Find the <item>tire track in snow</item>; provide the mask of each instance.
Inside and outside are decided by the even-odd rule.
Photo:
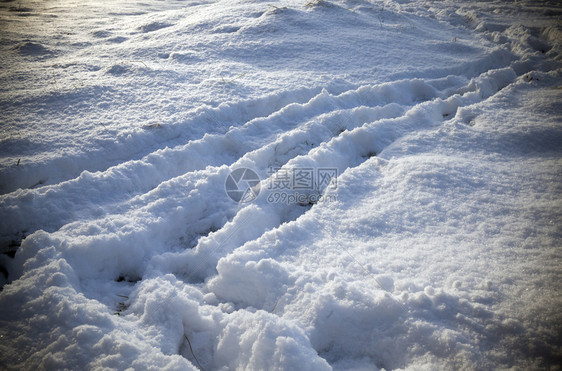
[[[406,134],[435,127],[445,120],[454,116],[457,109],[462,106],[477,103],[487,98],[516,79],[515,73],[510,68],[484,74],[477,81],[473,80],[467,87],[459,90],[463,95],[457,93],[446,99],[439,98],[416,105],[400,117],[383,119],[367,123],[337,136],[304,155],[294,157],[280,170],[288,170],[292,168],[317,168],[326,167],[338,169],[340,174],[357,167],[370,158],[372,153],[380,153],[391,144]],[[228,223],[221,229],[201,239],[195,249],[171,255],[168,259],[155,258],[153,262],[156,270],[169,271],[183,277],[188,281],[195,277],[195,282],[199,282],[214,274],[218,261],[254,237],[259,238],[269,230],[277,228],[284,222],[295,220],[311,208],[295,205],[272,204],[267,202],[267,194],[262,194],[253,204],[245,207]],[[255,231],[257,226],[263,227],[260,233],[255,232],[250,236],[232,238],[232,230],[245,230],[240,224],[252,225],[251,229]],[[257,168],[261,175],[265,173],[265,164],[255,161],[249,162],[242,160],[230,167],[245,166]],[[238,280],[245,281],[239,269],[234,269],[224,276],[224,283],[228,282],[236,276]],[[255,298],[260,295],[250,292],[247,296]],[[250,305],[259,308],[256,302],[252,301]],[[227,289],[224,293],[228,297]]]
[[[256,203],[239,210],[226,195],[223,188],[224,181],[230,170],[240,167],[253,167],[263,176],[271,166],[284,164],[284,168],[301,167],[336,167],[342,175],[346,169],[358,166],[369,158],[371,154],[380,152],[394,141],[408,133],[433,127],[454,114],[458,107],[482,101],[516,79],[516,75],[511,68],[487,72],[466,84],[458,84],[463,78],[448,78],[427,83],[420,80],[404,81],[361,88],[335,96],[323,92],[305,104],[292,104],[266,118],[254,120],[222,136],[212,135],[190,143],[180,150],[171,148],[167,160],[172,161],[192,151],[211,149],[211,158],[224,149],[224,143],[230,135],[245,141],[254,136],[256,149],[237,152],[231,158],[234,162],[229,166],[209,166],[205,164],[180,176],[168,177],[153,190],[110,207],[113,213],[90,221],[82,221],[66,224],[56,234],[72,242],[56,243],[60,252],[85,278],[104,277],[114,279],[118,277],[143,277],[147,268],[173,272],[192,281],[198,282],[216,273],[218,260],[237,248],[285,222],[294,220],[305,213],[310,207],[268,204],[263,197]],[[217,242],[222,236],[238,226],[241,220],[259,227],[252,229],[254,233],[237,235],[224,242]],[[286,129],[287,122],[304,116],[305,124],[297,123],[292,131],[278,137],[279,132],[269,130],[271,122],[277,122],[279,130]],[[51,192],[57,192],[57,187],[45,187],[45,190],[25,191],[14,194],[35,205],[33,192],[46,191],[47,198]],[[24,243],[18,261],[36,253],[37,246]],[[107,171],[89,179],[84,174],[82,179],[90,186],[108,177]],[[100,257],[112,255],[102,252],[110,248],[115,258],[109,262]],[[433,85],[438,85],[448,93],[441,98]],[[392,101],[414,104],[407,110]],[[202,234],[194,250],[185,250]],[[95,210],[89,210],[80,216],[95,217]],[[137,248],[132,256],[127,248],[133,242]],[[322,145],[314,147],[307,141],[312,138]],[[143,179],[150,179],[154,174],[146,173]],[[141,167],[147,164],[132,161]],[[150,164],[155,168],[163,162]],[[348,121],[341,127],[344,116]],[[223,143],[215,148],[212,143]],[[369,101],[373,107],[364,106]]]
[[[445,79],[426,83],[421,80],[406,80],[351,90],[335,96],[323,91],[305,103],[292,103],[285,105],[268,116],[255,118],[241,126],[232,127],[224,134],[207,134],[201,139],[191,141],[184,145],[158,150],[139,160],[132,160],[98,173],[83,172],[78,178],[55,185],[33,190],[21,190],[0,197],[1,211],[9,221],[1,226],[0,233],[4,242],[14,240],[22,233],[30,233],[39,228],[52,231],[73,220],[97,218],[105,214],[124,211],[122,205],[135,195],[142,195],[165,181],[185,173],[203,169],[208,166],[218,166],[232,163],[248,152],[272,142],[281,133],[333,112],[338,113],[326,121],[334,135],[339,131],[352,128],[356,125],[390,115],[402,114],[400,107],[407,106],[445,94],[462,84],[462,79]],[[291,157],[291,140],[286,138],[275,150],[284,148],[286,160],[280,157],[275,165],[279,165]],[[299,141],[306,142],[307,130],[318,130],[315,125],[296,134],[300,137]],[[317,139],[308,145],[316,145],[326,139]],[[432,84],[440,85],[441,92],[435,89]]]
[[[109,238],[116,244],[112,248],[121,243],[110,231],[123,227],[120,220],[126,217],[135,220],[144,219],[154,223],[147,229],[141,228],[147,233],[152,227],[161,231],[162,235],[173,234],[173,230],[181,229],[176,226],[160,225],[160,220],[155,221],[151,217],[163,210],[180,209],[178,218],[190,227],[187,238],[192,238],[216,227],[212,224],[222,225],[235,214],[236,205],[225,194],[223,186],[229,168],[225,166],[193,171],[161,183],[156,189],[128,200],[114,210],[116,214],[87,223],[78,222],[68,224],[60,231],[71,236],[89,235],[104,236],[97,239]],[[342,130],[350,129],[374,118],[400,116],[404,109],[393,103],[377,107],[358,107],[348,110],[339,110],[331,116],[325,116],[325,120],[309,121],[304,125],[281,136],[275,141],[243,156],[237,163],[261,163],[263,168],[276,164],[283,164],[286,160],[307,152],[311,147],[310,139],[319,143],[330,139]],[[338,99],[324,92],[316,98],[316,102],[307,103],[314,107],[319,101],[322,107],[326,107],[325,100]],[[303,106],[288,106],[287,110],[299,118],[307,108]],[[114,262],[124,267],[130,266],[125,261],[140,263],[123,256]],[[132,276],[139,276],[139,272],[128,272],[111,275]],[[141,231],[138,238],[142,240],[150,240],[149,235]],[[199,197],[202,195],[219,195],[218,200],[211,197]],[[88,249],[94,249],[93,245],[98,246],[98,242],[92,241]],[[350,100],[350,93],[341,98]],[[202,148],[213,148],[208,143]],[[345,125],[341,126],[343,121],[342,113],[345,118]],[[77,265],[81,258],[76,254]],[[82,256],[87,256],[88,252],[82,251]],[[418,82],[427,89],[431,88]],[[146,252],[152,249],[146,246]],[[83,267],[86,273],[89,267]],[[281,116],[287,115],[285,110]],[[97,259],[92,255],[90,259]]]

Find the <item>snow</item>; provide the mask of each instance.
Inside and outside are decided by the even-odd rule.
[[[1,3],[0,136],[0,364],[3,369],[326,370],[554,369],[562,364],[562,274],[561,267],[562,183],[562,30],[558,21],[562,10],[556,2],[398,1],[168,1],[30,1]],[[280,199],[276,181],[301,169],[336,171],[335,183],[320,184]],[[239,167],[254,170],[262,180],[258,199],[236,204],[225,191],[225,179]]]

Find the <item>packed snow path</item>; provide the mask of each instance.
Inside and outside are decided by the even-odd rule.
[[[31,2],[2,4],[3,27],[1,71],[0,218],[1,263],[4,287],[0,295],[0,362],[4,368],[217,369],[413,369],[545,368],[562,362],[561,271],[560,267],[562,102],[561,9],[541,3],[447,3],[343,1],[283,2],[204,2],[88,3]],[[305,191],[305,202],[272,202],[270,185],[279,175],[296,169],[336,169],[338,184]],[[239,205],[225,193],[225,179],[238,168],[254,169],[262,181],[259,198]],[[311,201],[320,194],[326,202]]]

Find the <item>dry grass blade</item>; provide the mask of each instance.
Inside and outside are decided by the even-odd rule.
[[[184,336],[187,342],[191,353],[193,357],[196,362],[198,367],[203,371],[205,371],[205,370],[201,365],[195,355],[193,351],[192,346],[189,339],[188,338],[186,334],[184,334]]]

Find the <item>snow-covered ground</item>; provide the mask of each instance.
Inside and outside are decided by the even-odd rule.
[[[462,2],[346,0],[226,1],[207,0],[133,1],[22,0],[0,2],[0,284],[0,368],[5,369],[329,370],[560,369],[562,355],[562,8],[556,1]],[[262,179],[258,197],[250,202],[235,203],[226,191],[237,169],[249,168]],[[281,179],[309,169],[317,181],[309,190],[280,190]],[[332,183],[320,183],[319,171],[331,171]]]

